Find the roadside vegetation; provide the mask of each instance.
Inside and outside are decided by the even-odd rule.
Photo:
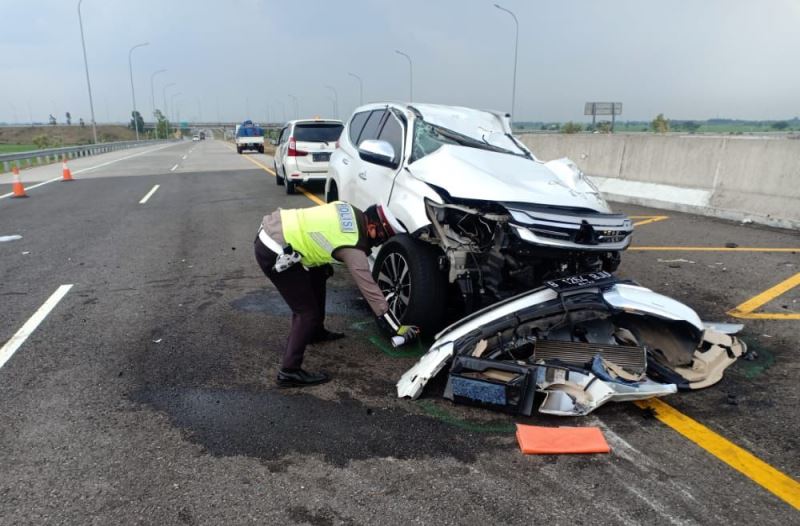
[[[679,119],[672,119],[660,114],[664,122],[659,122],[659,132],[654,129],[654,123],[658,116],[650,121],[625,121],[617,120],[614,125],[614,133],[667,133],[741,135],[748,134],[768,134],[795,133],[800,132],[800,117],[782,120],[771,120],[755,121],[719,118],[705,120]],[[515,131],[524,132],[555,132],[568,133],[593,132],[606,133],[610,131],[611,121],[598,121],[593,129],[590,119],[589,122],[518,122],[514,123]],[[666,124],[667,130],[662,129]]]

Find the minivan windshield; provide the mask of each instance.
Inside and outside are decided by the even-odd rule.
[[[308,124],[296,124],[293,135],[296,141],[301,142],[334,142],[338,140],[344,126],[339,123],[310,123]]]
[[[529,157],[526,152],[520,150],[514,151],[491,144],[487,140],[486,136],[481,140],[464,135],[453,130],[429,123],[422,119],[416,119],[414,127],[411,163],[437,150],[442,146],[446,144],[462,146],[525,157]]]

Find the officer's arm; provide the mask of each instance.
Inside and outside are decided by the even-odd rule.
[[[363,251],[353,248],[340,248],[335,251],[334,257],[344,263],[360,291],[362,295],[368,303],[376,316],[381,316],[389,310],[388,304],[380,289],[373,279],[369,266],[369,262],[367,257]]]

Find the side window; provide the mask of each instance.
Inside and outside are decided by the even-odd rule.
[[[397,159],[401,155],[403,143],[403,127],[396,117],[390,113],[386,122],[382,129],[378,138],[387,142],[392,145]]]
[[[356,146],[365,140],[376,139],[378,134],[379,129],[384,117],[386,114],[386,110],[375,110],[370,115],[358,139]]]
[[[353,116],[348,126],[348,131],[350,142],[357,147],[358,143],[358,138],[370,113],[371,112],[361,112]]]

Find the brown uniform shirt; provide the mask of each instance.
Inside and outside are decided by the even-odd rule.
[[[367,254],[359,248],[342,247],[334,250],[333,257],[345,265],[363,296],[370,306],[376,316],[381,316],[389,310],[388,304],[380,289],[373,279],[369,266]],[[282,229],[282,224],[279,209],[263,218],[262,227],[269,237],[282,246],[286,244]]]

